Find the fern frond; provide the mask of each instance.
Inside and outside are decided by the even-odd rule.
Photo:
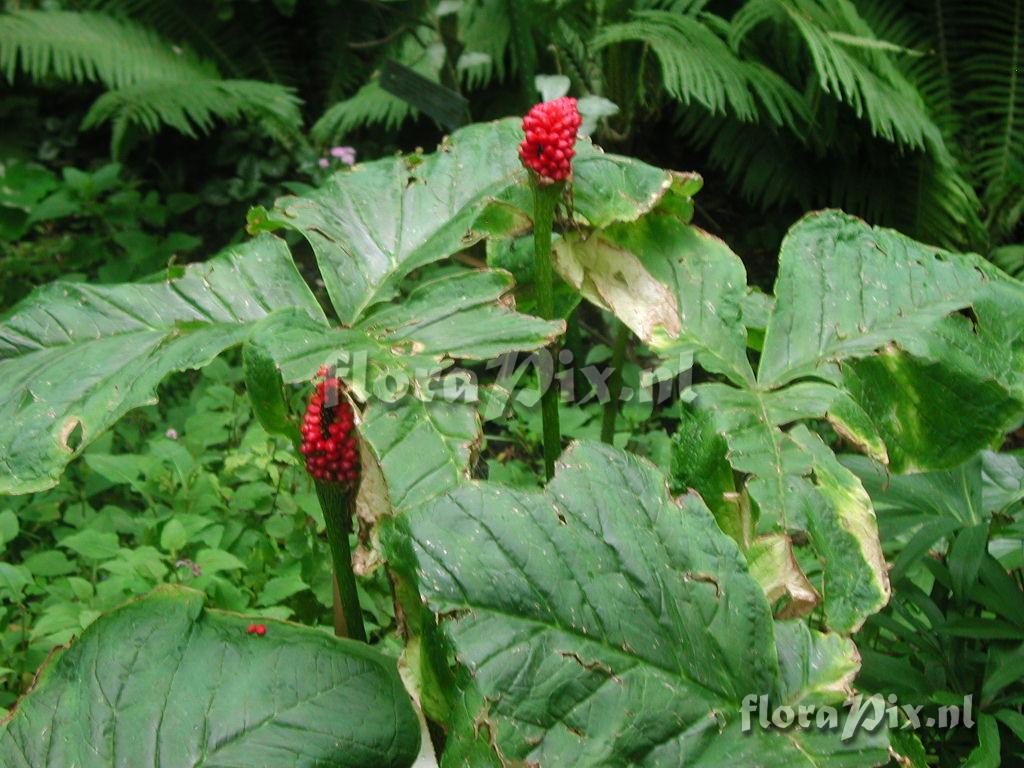
[[[235,121],[245,116],[279,140],[296,134],[302,123],[298,98],[290,88],[271,83],[247,80],[222,80],[215,66],[185,48],[174,46],[147,29],[131,21],[90,12],[22,11],[0,16],[0,70],[12,80],[18,67],[35,79],[56,78],[78,82],[99,81],[110,89],[95,102],[82,123],[85,129],[112,121],[114,129],[112,145],[116,156],[127,128],[136,124],[154,133],[164,124],[192,137],[209,130],[215,120]]]
[[[381,125],[387,130],[395,130],[406,120],[420,114],[411,105],[381,88],[375,76],[352,96],[328,108],[312,127],[312,136],[316,141],[325,144],[341,141],[347,133],[357,128],[370,125]],[[396,59],[420,74],[434,81],[438,81],[445,54],[443,46],[440,42],[421,40],[417,34],[408,33],[396,45]]]
[[[533,0],[478,0],[474,2],[460,4],[460,37],[469,63],[463,67],[463,82],[471,89],[481,88],[491,82],[504,80],[509,76],[517,76],[520,83],[532,84],[540,56],[539,49],[544,41],[558,42],[560,23],[572,19],[575,10],[571,7],[556,7],[552,4]]]
[[[638,10],[664,10],[672,13],[694,15],[704,10],[711,0],[641,0],[635,4]]]
[[[506,55],[511,37],[510,0],[482,0],[474,3],[463,3],[460,12],[460,38],[464,46],[464,56],[469,63],[462,67],[462,78],[467,87],[474,89],[482,87],[495,79],[504,80],[506,72]]]
[[[984,235],[978,214],[979,204],[970,185],[953,166],[939,165],[932,156],[922,152],[900,155],[889,145],[875,140],[866,145],[851,125],[829,148],[807,146],[788,133],[687,110],[683,116],[683,129],[690,141],[706,151],[711,165],[723,173],[730,187],[761,210],[812,209],[826,207],[839,207],[862,216],[873,223],[896,227],[922,241],[959,249],[978,247]]]
[[[276,84],[247,80],[193,79],[182,81],[164,79],[145,82],[108,91],[96,100],[83,120],[82,128],[87,129],[112,121],[114,126],[113,147],[116,156],[126,129],[136,124],[151,133],[156,133],[165,125],[191,137],[208,132],[218,120],[231,122],[246,118],[259,125],[269,134],[280,140],[286,140],[301,123],[298,99],[290,90]]]
[[[291,56],[286,30],[265,8],[236,3],[231,9],[232,15],[228,21],[219,14],[220,8],[214,3],[185,2],[181,0],[89,0],[87,7],[110,15],[133,20],[149,29],[158,30],[164,39],[189,46],[200,55],[216,62],[221,72],[232,79],[256,78],[295,85],[298,81],[298,74]]]
[[[813,119],[805,98],[787,81],[773,70],[757,61],[746,60],[742,62],[744,73],[751,90],[767,116],[774,124],[787,127],[797,136],[804,136]]]
[[[351,131],[366,125],[377,125],[388,131],[395,130],[409,118],[417,116],[418,112],[406,102],[383,90],[376,81],[371,81],[363,86],[351,97],[328,108],[313,126],[311,132],[315,141],[325,145],[339,142]]]
[[[756,106],[747,85],[746,72],[743,65],[721,38],[699,19],[690,16],[678,15],[665,11],[651,10],[636,12],[630,21],[608,26],[598,32],[592,43],[595,50],[622,43],[638,43],[648,46],[659,60],[665,91],[684,104],[697,103],[713,114],[731,113],[741,120],[750,121],[757,117]]]
[[[929,49],[929,54],[918,59],[896,58],[896,63],[918,89],[960,168],[959,174],[970,179],[981,192],[986,208],[986,223],[992,243],[1012,238],[1024,212],[1024,126],[1024,24],[1022,0],[990,0],[962,2],[955,0],[936,0],[922,7],[928,12],[919,13],[879,0],[856,0],[863,16],[878,33],[895,42]]]
[[[945,152],[941,134],[929,116],[919,94],[891,60],[892,49],[901,47],[880,39],[848,0],[750,0],[732,19],[731,44],[738,50],[744,39],[758,26],[770,20],[775,26],[790,25],[800,36],[810,57],[821,89],[852,108],[857,116],[866,118],[874,135],[917,149]]]
[[[815,201],[811,191],[815,185],[811,168],[804,163],[806,153],[796,137],[753,124],[746,124],[720,116],[716,117],[696,110],[684,110],[681,116],[682,131],[693,145],[706,151],[711,165],[724,174],[729,187],[748,201],[763,210],[780,207],[795,201],[800,208],[806,210],[813,208]]]
[[[938,15],[930,18],[907,7],[882,0],[856,0],[858,12],[878,36],[902,48],[920,51],[920,56],[896,56],[893,61],[917,90],[950,150],[948,155],[939,154],[932,157],[912,156],[901,173],[901,186],[907,190],[898,200],[901,221],[907,222],[906,228],[923,240],[957,248],[981,249],[986,237],[980,216],[981,204],[967,176],[969,153],[961,152],[962,111],[956,108],[953,83],[949,69],[949,43],[944,38],[945,13],[939,6],[930,10]]]
[[[991,261],[1009,274],[1020,279],[1024,278],[1024,245],[1016,244],[997,248],[991,252],[988,256]]]
[[[19,11],[0,15],[0,70],[9,80],[13,80],[19,68],[36,81],[51,77],[78,82],[99,82],[109,88],[120,88],[151,80],[168,80],[181,81],[196,77],[209,78],[219,76],[216,67],[201,60],[188,49],[173,46],[149,30],[135,23],[98,13],[78,13],[62,11]]]
[[[533,31],[535,25],[540,19],[530,14],[539,10],[535,5],[519,0],[507,0],[510,35],[508,50],[510,72],[518,75],[527,82],[532,82],[537,71],[538,53]]]
[[[894,201],[895,225],[902,228],[918,240],[957,250],[981,250],[986,239],[985,229],[979,215],[981,206],[973,187],[962,174],[958,165],[939,161],[924,155],[917,155],[907,168],[901,167],[901,179],[912,181],[912,186]],[[905,181],[899,187],[907,187]]]
[[[968,40],[965,58],[960,65],[966,84],[966,103],[971,115],[970,130],[975,148],[973,166],[984,188],[984,198],[988,209],[987,220],[997,239],[1009,233],[1021,220],[1020,198],[1024,195],[1024,0],[1008,0],[972,4]]]
[[[907,6],[883,0],[855,0],[858,12],[877,35],[903,49],[916,52],[914,56],[895,56],[892,61],[919,93],[929,114],[939,129],[949,150],[955,153],[958,135],[962,127],[962,113],[955,107],[953,82],[948,67],[948,41],[944,39],[943,19],[939,17],[932,18]]]
[[[584,92],[599,92],[603,90],[600,86],[601,81],[608,75],[605,69],[593,55],[590,46],[591,33],[575,27],[566,20],[560,19],[556,25],[557,45],[555,52],[558,72],[570,78],[570,80],[582,85]]]

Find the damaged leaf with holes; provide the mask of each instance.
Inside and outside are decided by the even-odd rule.
[[[858,479],[838,464],[830,449],[802,424],[824,421],[859,449],[901,471],[946,465],[998,437],[1024,417],[1020,372],[1024,345],[1018,329],[1024,324],[1023,286],[975,256],[948,253],[832,210],[808,215],[792,228],[782,244],[773,298],[752,306],[744,266],[729,247],[690,224],[689,213],[661,205],[640,218],[582,234],[568,233],[556,246],[556,267],[584,298],[613,314],[662,357],[667,370],[681,370],[688,359],[719,379],[695,384],[693,406],[725,443],[719,462],[739,474],[742,483],[717,484],[707,501],[723,528],[747,551],[760,536],[794,536],[821,561],[819,582],[809,584],[798,561],[787,555],[759,561],[777,570],[760,574],[773,593],[784,584],[779,615],[809,612],[821,600],[829,628],[852,633],[887,603],[890,591],[871,502]],[[697,442],[676,439],[677,487],[706,487],[708,478],[690,475],[689,459],[678,452],[698,450],[711,436],[705,433]],[[751,354],[748,326],[758,331],[757,354]],[[941,407],[925,405],[933,392]],[[788,546],[775,538],[779,554]]]
[[[748,694],[796,704],[807,695],[834,702],[843,699],[858,663],[851,641],[774,621],[761,585],[750,573],[742,554],[695,493],[673,499],[664,476],[643,459],[598,443],[576,443],[561,457],[555,477],[542,492],[519,491],[496,483],[474,483],[455,490],[395,520],[385,545],[395,570],[424,598],[424,610],[439,616],[442,638],[426,632],[421,642],[448,644],[457,662],[457,689],[448,693],[449,737],[444,766],[479,765],[516,760],[539,765],[662,765],[719,766],[725,764],[780,766],[877,765],[888,759],[885,729],[844,741],[828,731],[742,732],[741,704]],[[445,653],[424,653],[423,664],[444,664]],[[447,672],[430,669],[420,673],[437,677]]]

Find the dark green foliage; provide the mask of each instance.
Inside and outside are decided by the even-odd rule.
[[[115,3],[98,0],[77,11],[21,11],[0,18],[0,65],[9,78],[24,73],[43,82],[96,80],[108,89],[83,117],[85,127],[111,122],[115,151],[130,151],[137,131],[171,127],[188,135],[209,131],[217,121],[244,120],[288,146],[304,145],[303,120],[320,146],[360,139],[393,146],[395,132],[410,124],[434,138],[438,129],[409,102],[382,86],[380,75],[390,61],[468,98],[472,119],[522,112],[535,97],[534,76],[556,71],[568,77],[574,95],[602,97],[618,107],[618,113],[600,120],[597,134],[630,150],[664,140],[649,133],[651,120],[674,137],[669,164],[691,166],[694,151],[758,210],[784,218],[776,232],[806,208],[836,206],[898,228],[926,242],[985,251],[1020,238],[1024,160],[1020,63],[1024,55],[1024,14],[1019,1],[982,3],[855,0],[747,0],[741,3],[567,0],[364,3],[193,3],[146,0]],[[1017,272],[1024,260],[1005,250],[999,257]],[[379,128],[393,134],[380,143]]]
[[[13,630],[0,634],[0,658],[4,658],[0,706],[10,706],[54,645],[69,641],[104,613],[164,582],[204,590],[211,606],[236,612],[330,626],[332,601],[329,560],[323,522],[312,486],[287,441],[270,436],[254,419],[241,386],[241,371],[234,362],[217,361],[199,374],[178,376],[161,389],[162,405],[138,411],[91,447],[57,488],[39,495],[3,498],[0,507],[0,620]],[[368,629],[377,637],[395,621],[388,588],[380,571],[363,582]],[[306,392],[289,388],[294,410],[301,407]]]
[[[175,259],[187,260],[202,240],[174,228],[174,223],[198,204],[196,196],[178,193],[162,198],[158,192],[125,180],[120,163],[104,164],[89,172],[66,166],[59,175],[36,163],[13,161],[0,166],[0,307],[11,306],[35,285],[60,277],[68,278],[89,276],[107,283],[139,278],[151,274]]]
[[[921,718],[934,717],[941,706],[962,703],[964,696],[972,696],[976,732],[937,729],[919,735],[937,754],[939,765],[956,766],[969,757],[986,765],[1012,764],[1024,754],[1020,713],[1022,666],[1020,651],[1024,637],[1024,586],[1021,581],[1021,533],[1024,492],[1024,468],[1018,455],[982,452],[952,470],[889,478],[881,468],[860,457],[846,456],[842,460],[864,480],[878,511],[887,556],[894,564],[890,574],[894,589],[892,605],[866,623],[859,645],[864,662],[861,682],[868,690],[894,692],[905,702],[923,707]]]
[[[301,122],[297,99],[290,89],[273,83],[222,78],[216,67],[196,56],[191,50],[175,46],[134,22],[99,13],[77,13],[57,11],[22,11],[0,15],[0,68],[10,81],[21,71],[37,80],[55,79],[76,82],[100,82],[107,90],[83,118],[83,130],[108,122],[112,124],[112,154],[119,155],[128,129],[137,125],[152,133],[167,125],[189,136],[210,130],[215,120],[235,121],[243,117],[282,137],[298,130]]]

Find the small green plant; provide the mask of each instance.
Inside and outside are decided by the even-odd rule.
[[[76,637],[98,617],[162,584],[178,584],[205,592],[210,606],[247,615],[293,620],[312,625],[330,625],[333,602],[325,523],[315,494],[287,441],[267,434],[249,409],[240,369],[218,359],[198,373],[173,376],[161,389],[161,404],[137,410],[89,448],[55,488],[37,495],[6,497],[0,511],[3,623],[10,630],[0,634],[5,668],[1,705],[11,707],[52,649]],[[361,582],[368,634],[390,646],[394,617],[388,586],[381,571]]]
[[[121,165],[112,162],[89,172],[67,166],[59,176],[39,164],[15,161],[0,166],[0,306],[11,306],[37,285],[58,278],[90,277],[106,283],[137,279],[157,271],[175,259],[184,260],[202,243],[198,238],[171,228],[167,222],[198,204],[196,197],[180,194],[163,198],[157,193],[123,179]]]
[[[889,478],[878,465],[860,456],[843,456],[843,462],[861,477],[880,514],[895,597],[886,610],[869,619],[858,640],[864,664],[860,682],[870,690],[897,694],[902,702],[920,707],[917,717],[933,727],[921,736],[940,765],[980,764],[997,765],[1019,760],[1024,753],[1024,719],[1021,714],[1021,648],[1024,641],[1024,529],[1022,523],[1024,492],[1024,466],[1019,455],[984,451],[952,469]],[[938,729],[939,708],[962,703],[970,696],[975,731]]]

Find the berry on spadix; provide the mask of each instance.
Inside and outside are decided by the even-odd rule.
[[[576,98],[562,97],[552,101],[536,104],[525,116],[522,123],[525,139],[519,146],[519,155],[524,165],[543,177],[552,181],[565,180],[572,172],[571,161],[575,154],[574,147],[582,120],[577,108]]]
[[[306,470],[319,481],[350,485],[355,483],[360,475],[356,443],[354,414],[350,403],[342,396],[343,386],[341,381],[329,373],[325,366],[317,374],[318,381],[308,403],[301,429],[302,442],[301,451],[306,459]]]

